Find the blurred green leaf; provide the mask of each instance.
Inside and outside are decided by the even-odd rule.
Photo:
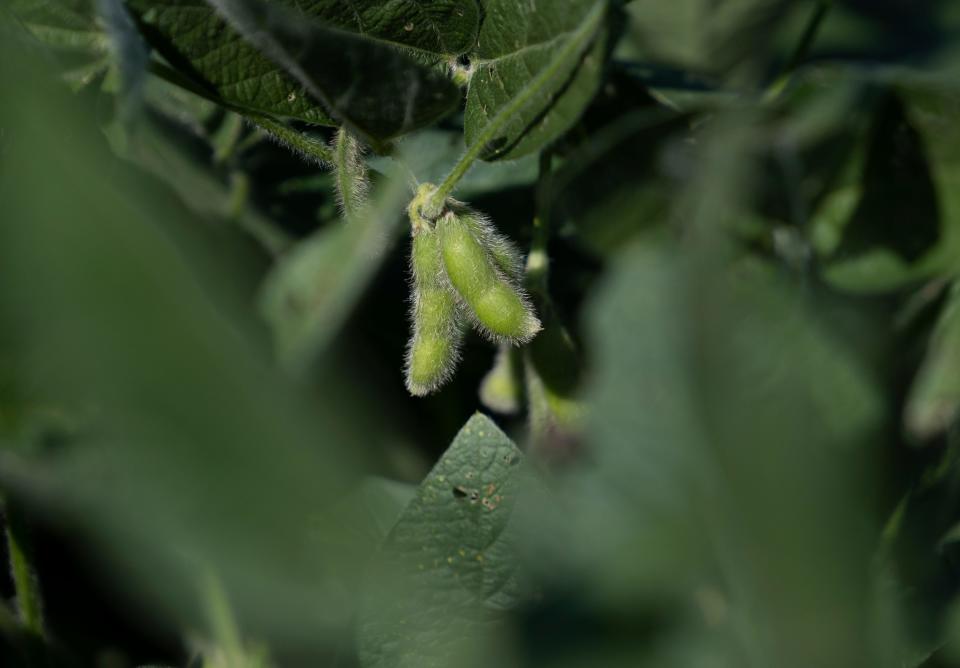
[[[855,255],[871,245],[882,245],[911,263],[923,255],[939,240],[942,223],[933,178],[921,136],[909,121],[903,101],[890,94],[879,104],[870,134],[861,186],[862,196],[857,209],[845,230],[843,242],[837,252],[841,257]]]
[[[96,0],[99,17],[104,25],[110,42],[111,60],[117,74],[118,84],[117,102],[120,121],[129,125],[142,109],[149,57],[148,47],[136,27],[122,0]]]
[[[404,666],[423,668],[457,665],[468,666],[489,665],[504,649],[489,645],[505,613],[520,602],[522,590],[517,579],[517,561],[513,558],[510,521],[522,477],[523,456],[513,443],[486,417],[477,413],[468,421],[419,488],[381,548],[382,578],[371,581],[359,628],[360,653],[363,666]]]
[[[544,526],[560,533],[552,538],[531,534],[530,539],[549,541],[535,552],[557,555],[549,566],[560,583],[578,582],[598,605],[624,606],[637,599],[694,597],[711,590],[721,631],[731,637],[729,665],[738,665],[738,652],[758,657],[758,665],[877,665],[868,659],[869,610],[860,602],[871,583],[859,569],[869,550],[862,512],[856,505],[863,463],[852,464],[877,424],[881,404],[869,380],[818,324],[796,290],[757,261],[719,262],[708,252],[689,254],[666,243],[646,243],[624,254],[587,320],[595,354],[593,380],[586,395],[590,408],[583,457],[590,465],[566,475],[544,506]]]
[[[907,402],[904,419],[907,429],[916,439],[925,440],[948,429],[960,414],[960,283],[955,283],[945,304],[931,339],[926,358],[913,383]]]
[[[838,231],[842,229],[841,241],[824,269],[825,278],[833,285],[845,291],[863,293],[893,291],[953,269],[960,254],[960,203],[955,185],[960,175],[960,154],[957,150],[957,134],[953,126],[944,124],[957,95],[947,88],[903,87],[885,94],[877,108],[870,133],[859,182],[826,199],[814,222],[814,233],[820,244],[834,245]],[[856,197],[856,206],[850,209],[851,197]]]
[[[745,64],[753,68],[768,64],[777,28],[802,12],[804,18],[813,2],[786,3],[781,0],[676,0],[670,3],[643,1],[629,2],[625,9],[628,19],[623,42],[618,52],[618,56],[653,64],[668,65],[685,71],[689,79],[708,74],[731,79]]]
[[[547,184],[551,222],[557,226],[568,224],[576,231],[577,239],[594,254],[606,255],[618,252],[637,235],[646,232],[661,231],[671,217],[677,182],[684,174],[689,151],[683,142],[687,133],[687,119],[654,109],[627,113],[591,134],[591,140],[571,155],[551,177]]]
[[[374,434],[353,418],[355,405],[343,390],[308,398],[277,376],[254,341],[249,320],[236,320],[226,302],[224,258],[210,252],[200,261],[177,245],[182,239],[166,219],[184,215],[167,194],[149,190],[126,166],[108,155],[88,109],[51,84],[50,72],[38,66],[11,40],[0,40],[0,84],[22,92],[0,108],[0,196],[5,206],[0,228],[0,320],[13,360],[14,384],[39,388],[62,405],[77,407],[91,416],[76,439],[36,458],[4,457],[0,464],[5,489],[35,501],[53,517],[78,531],[122,580],[165,618],[189,625],[197,607],[197,576],[210,570],[222,578],[243,623],[272,633],[277,642],[324,642],[351,614],[339,583],[353,566],[332,549],[318,554],[306,549],[305,527],[318,510],[333,504],[356,477],[363,444]]]
[[[348,222],[337,222],[316,232],[290,249],[275,266],[265,280],[259,300],[261,311],[271,326],[278,356],[291,371],[300,372],[308,368],[338,331],[397,240],[407,191],[402,181],[387,181],[379,192],[374,193],[372,202]]]
[[[481,157],[486,160],[517,158],[540,149],[554,140],[574,124],[599,87],[606,59],[608,30],[606,24],[609,8],[606,0],[566,0],[560,5],[540,5],[503,0],[487,0],[477,48],[471,56],[474,68],[468,90],[465,117],[465,138],[468,146],[483,142]]]
[[[351,550],[353,559],[365,563],[371,560],[379,547],[396,523],[401,513],[413,499],[417,489],[415,485],[373,476],[368,476],[343,496],[338,503],[318,514],[309,529],[313,542],[321,548],[329,542],[339,542],[338,547]]]
[[[95,55],[105,53],[108,47],[108,38],[97,21],[94,0],[50,0],[39,2],[35,0],[10,0],[8,7],[36,38],[46,45],[58,50],[89,53]]]

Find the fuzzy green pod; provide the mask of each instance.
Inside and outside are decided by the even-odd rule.
[[[478,241],[488,252],[496,265],[503,274],[515,284],[519,285],[523,278],[524,261],[522,255],[513,243],[497,231],[489,219],[460,205],[454,210],[468,226]]]
[[[406,385],[409,392],[416,396],[423,396],[436,390],[451,377],[459,358],[459,350],[463,335],[463,327],[456,296],[450,288],[444,276],[440,247],[440,235],[428,226],[417,226],[414,231],[411,258],[412,288],[412,304],[411,311],[412,333],[406,356]]]
[[[478,329],[488,338],[496,342],[525,343],[534,337],[541,327],[528,298],[518,283],[505,273],[475,232],[476,220],[471,220],[472,213],[448,211],[437,222],[444,268],[450,282],[464,302]]]

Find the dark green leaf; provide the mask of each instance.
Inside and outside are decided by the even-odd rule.
[[[392,138],[433,122],[450,112],[460,101],[459,90],[438,70],[416,62],[382,41],[332,28],[291,11],[265,4],[259,0],[210,0],[220,13],[257,48],[295,77],[313,98],[320,101],[332,118],[363,138],[376,142]]]
[[[416,63],[375,32],[353,33],[349,27],[323,21],[331,11],[330,3],[318,3],[311,8],[324,14],[318,18],[282,3],[264,4],[256,1],[228,0],[213,3],[223,16],[201,0],[166,0],[162,3],[129,0],[152,44],[171,64],[208,87],[225,102],[238,107],[325,125],[343,122],[368,139],[385,140],[431,122],[448,112],[460,97],[455,87],[436,69]],[[469,22],[469,13],[446,3],[450,20]],[[388,26],[395,26],[401,15],[389,14]],[[470,29],[455,28],[454,35]]]
[[[209,89],[210,93],[227,103],[242,108],[301,120],[322,125],[334,125],[333,121],[321,104],[307,95],[304,87],[278,65],[266,57],[236,31],[203,0],[165,0],[158,2],[143,0],[128,0],[128,5],[139,20],[146,39],[172,65]]]
[[[479,11],[476,0],[354,0],[347,2],[340,0],[309,0],[297,2],[285,0],[287,5],[295,6],[307,16],[318,19],[321,23],[430,54],[452,56],[466,52],[475,45],[479,21]]]
[[[652,2],[648,0],[629,3],[625,10],[628,18],[623,43],[618,50],[618,56],[649,63],[668,65],[682,69],[692,80],[701,73],[716,74],[728,79],[743,65],[768,65],[772,40],[777,36],[776,27],[788,18],[805,19],[812,3],[798,2],[794,4],[800,13],[792,13],[784,0],[673,0],[669,2]],[[799,37],[802,27],[798,25],[795,38]]]
[[[489,0],[485,5],[486,16],[481,28],[478,48],[471,56],[474,68],[468,91],[464,133],[468,146],[482,144],[481,158],[489,160],[516,158],[538,150],[553,141],[574,124],[599,87],[604,66],[608,33],[606,22],[609,9],[607,0],[566,0],[548,5],[507,0]]]

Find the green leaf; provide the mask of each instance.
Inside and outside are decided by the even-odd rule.
[[[864,621],[859,597],[867,586],[861,570],[873,544],[856,534],[866,510],[856,502],[866,452],[860,449],[876,425],[882,404],[871,383],[843,346],[838,345],[811,313],[801,291],[780,278],[772,268],[750,260],[714,262],[707,251],[688,254],[675,245],[647,243],[622,254],[587,317],[593,376],[585,396],[590,407],[584,459],[590,463],[561,477],[537,535],[530,531],[531,540],[545,540],[542,525],[559,532],[537,552],[554,555],[549,564],[537,564],[546,572],[553,571],[559,587],[578,582],[598,605],[634,605],[636,600],[674,596],[686,601],[693,590],[719,599],[736,621],[744,614],[743,644],[759,646],[758,665],[872,665],[849,647],[849,637]],[[826,635],[815,611],[826,609],[840,629]],[[797,647],[797,657],[781,662],[775,648]],[[824,554],[831,555],[829,574],[817,565]],[[706,584],[719,577],[718,590]],[[733,659],[717,665],[744,665]]]
[[[402,218],[403,199],[407,193],[404,182],[394,180],[388,182],[368,206],[362,207],[347,223],[325,227],[290,249],[266,278],[259,299],[261,311],[273,330],[276,352],[290,372],[298,373],[306,370],[337,332],[392,247]]]
[[[590,141],[571,154],[562,167],[552,174],[547,186],[551,220],[558,225],[568,223],[576,229],[579,241],[592,252],[603,255],[619,252],[637,235],[660,231],[662,224],[669,220],[678,179],[667,172],[666,155],[682,155],[688,122],[687,117],[676,117],[661,109],[635,110],[593,133]]]
[[[208,220],[190,217],[169,190],[109,155],[88,100],[72,96],[14,40],[0,39],[0,85],[20,92],[0,106],[0,124],[4,129],[0,175],[4,215],[0,230],[0,328],[17,387],[34,389],[58,405],[87,409],[81,436],[37,457],[0,457],[4,492],[23,494],[72,528],[158,616],[188,625],[196,602],[194,584],[199,564],[221,573],[243,622],[281,629],[290,637],[309,627],[311,641],[350,615],[341,602],[332,603],[324,580],[352,567],[330,552],[303,551],[304,529],[318,508],[335,503],[357,473],[356,455],[377,438],[362,436],[362,419],[334,396],[308,398],[279,376],[260,345],[249,317],[236,317],[234,290],[249,278],[226,243],[206,250],[185,229],[201,229]],[[333,372],[325,376],[340,398],[350,385]],[[64,151],[63,136],[70,136],[70,150]]]
[[[465,135],[468,146],[480,145],[480,158],[487,160],[516,158],[538,150],[566,132],[577,120],[598,89],[604,67],[608,33],[605,20],[608,13],[607,0],[572,0],[540,5],[509,0],[488,0],[485,5],[486,16],[480,32],[478,48],[471,56],[474,68],[468,91],[465,119]]]
[[[646,1],[629,3],[625,10],[628,17],[623,43],[618,50],[618,56],[650,63],[670,64],[691,73],[706,72],[727,76],[744,60],[762,61],[778,33],[773,29],[794,16],[784,0],[673,0],[669,2]],[[806,17],[808,3],[792,3],[800,7],[802,18]]]
[[[174,66],[210,88],[224,102],[245,109],[326,125],[345,123],[367,140],[384,140],[430,123],[450,111],[459,101],[459,92],[438,70],[417,63],[402,53],[400,47],[375,35],[357,34],[281,3],[266,4],[244,0],[221,0],[213,3],[223,16],[201,0],[165,0],[159,3],[142,0],[129,0],[149,41]],[[330,11],[328,5],[319,3],[313,9]]]
[[[871,133],[862,180],[862,198],[845,231],[843,241],[837,253],[843,256],[857,255],[872,246],[885,246],[908,262],[913,262],[924,255],[940,239],[941,215],[932,171],[923,139],[908,117],[907,109],[899,96],[887,95],[879,105]]]
[[[371,476],[365,478],[351,491],[343,496],[340,502],[318,515],[310,533],[314,538],[314,544],[321,547],[337,540],[342,541],[340,547],[350,549],[354,560],[369,560],[376,549],[385,539],[396,523],[401,513],[415,497],[417,486],[383,478]]]
[[[108,47],[108,39],[97,22],[93,0],[53,0],[39,3],[35,0],[14,0],[9,3],[9,8],[40,42],[56,50],[97,54],[104,54]]]
[[[960,255],[960,198],[956,194],[960,176],[960,154],[957,150],[959,135],[953,122],[958,98],[953,91],[916,84],[890,90],[880,100],[867,145],[860,180],[824,199],[812,222],[818,249],[832,254],[824,269],[824,277],[832,286],[851,293],[877,293],[897,290],[945,272],[953,273]]]
[[[209,89],[211,93],[224,102],[242,108],[301,120],[322,125],[334,125],[334,121],[319,103],[308,96],[302,86],[279,66],[267,58],[237,32],[203,0],[128,0],[128,5],[140,22],[142,31],[150,44],[172,65]]]
[[[476,413],[465,425],[417,491],[383,545],[381,557],[383,580],[371,584],[359,627],[360,656],[364,667],[407,666],[421,668],[448,666],[501,665],[482,662],[497,650],[482,640],[497,629],[504,612],[520,600],[521,592],[515,572],[517,565],[510,538],[510,524],[524,468],[521,451],[487,417]]]
[[[919,439],[927,439],[948,429],[960,414],[960,282],[954,284],[931,340],[927,356],[910,391],[905,412],[906,427],[913,436]]]
[[[117,73],[117,98],[118,110],[121,120],[127,123],[141,111],[143,104],[144,91],[149,59],[149,50],[136,27],[122,0],[98,0],[98,12],[100,20],[104,25],[110,41],[112,61]]]
[[[341,0],[310,0],[298,2],[287,0],[286,5],[295,6],[306,15],[317,19],[324,24],[430,54],[452,56],[462,54],[474,46],[479,25],[479,9],[475,0],[355,0],[348,2]]]

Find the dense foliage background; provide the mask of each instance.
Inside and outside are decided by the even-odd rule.
[[[2,582],[0,664],[14,666],[375,666],[940,667],[960,665],[960,412],[960,4],[953,0],[354,0],[7,0],[0,5],[0,480],[10,578]],[[482,213],[528,255],[522,280],[544,328],[529,344],[496,346],[470,332],[453,379],[427,398],[411,397],[403,383],[410,327],[410,199],[423,182]]]

